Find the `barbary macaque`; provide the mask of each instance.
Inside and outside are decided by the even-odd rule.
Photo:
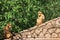
[[[4,38],[7,39],[13,36],[12,35],[12,34],[10,30],[11,26],[10,22],[9,25],[8,23],[4,29]]]
[[[37,22],[36,25],[39,25],[43,23],[45,18],[45,17],[43,13],[39,11],[38,14]]]

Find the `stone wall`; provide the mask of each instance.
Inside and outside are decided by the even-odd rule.
[[[57,18],[56,18],[52,20],[46,22],[38,26],[35,26],[31,28],[24,30],[19,33],[15,33],[15,34],[12,39],[13,40],[60,40],[60,17],[59,17]],[[6,38],[5,40],[7,40]],[[10,40],[10,39],[9,38],[9,40]]]

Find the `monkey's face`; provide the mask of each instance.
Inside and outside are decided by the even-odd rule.
[[[7,24],[7,27],[10,28],[11,28],[11,24]]]
[[[3,29],[8,30],[9,30],[10,27],[11,29],[11,24],[7,24],[7,26]]]
[[[41,17],[42,15],[42,13],[38,13],[38,16]]]
[[[42,14],[42,12],[39,11],[38,14],[39,18]]]

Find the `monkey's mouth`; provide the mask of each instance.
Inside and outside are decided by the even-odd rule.
[[[39,13],[39,18],[41,16]]]
[[[39,16],[40,18],[40,15]]]

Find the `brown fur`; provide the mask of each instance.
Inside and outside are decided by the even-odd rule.
[[[8,23],[4,29],[4,38],[6,38],[6,39],[11,37],[12,35],[11,31],[10,30],[11,26],[10,22],[9,25]]]
[[[36,25],[38,25],[42,24],[45,18],[44,14],[43,13],[39,11],[38,14],[37,22]]]

